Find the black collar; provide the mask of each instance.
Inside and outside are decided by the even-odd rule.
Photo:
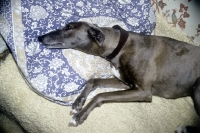
[[[113,51],[113,52],[109,54],[109,55],[104,58],[109,61],[113,59],[120,51],[124,45],[128,38],[129,34],[129,33],[118,25],[113,26],[112,28],[120,30],[120,38],[117,46]]]

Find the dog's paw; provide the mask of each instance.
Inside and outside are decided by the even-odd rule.
[[[80,111],[80,112],[74,115],[68,125],[69,126],[71,126],[76,127],[84,122],[85,119],[86,121],[87,115],[88,117],[87,113],[83,112],[85,111]]]
[[[183,126],[179,126],[176,130],[175,133],[188,133],[187,130],[187,128]]]
[[[80,120],[79,117],[75,116],[74,115],[68,125],[70,127],[76,127],[84,122]]]
[[[180,126],[176,129],[175,133],[200,133],[200,127],[184,126]]]
[[[71,109],[70,114],[70,115],[74,115],[78,113],[79,112],[75,109]]]
[[[74,115],[78,113],[82,108],[83,104],[84,105],[86,98],[84,97],[78,97],[72,105],[72,110],[70,111],[70,115]]]
[[[78,125],[77,121],[73,118],[72,118],[68,125],[70,127],[77,127]]]

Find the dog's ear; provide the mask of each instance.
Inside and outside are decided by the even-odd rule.
[[[92,39],[93,39],[97,42],[99,46],[103,46],[102,45],[105,39],[105,37],[101,30],[97,28],[93,28],[93,27],[89,29],[88,32]]]

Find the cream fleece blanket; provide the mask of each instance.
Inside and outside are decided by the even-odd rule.
[[[74,133],[78,132],[85,133],[93,133],[100,132],[105,133],[109,132],[124,133],[132,132],[137,133],[173,133],[176,128],[180,125],[195,125],[199,120],[199,119],[194,110],[192,101],[190,97],[182,98],[174,100],[169,100],[157,97],[153,97],[152,103],[120,103],[106,104],[98,108],[94,109],[83,124],[75,128],[73,127],[68,127],[68,123],[72,117],[69,114],[71,107],[63,106],[51,102],[41,97],[35,93],[29,88],[20,74],[14,61],[11,55],[9,55],[5,62],[0,67],[0,130],[10,133],[15,132],[20,133],[24,131],[35,133]],[[186,35],[167,26],[166,22],[157,14],[157,22],[156,33],[158,35],[167,36],[188,42]]]

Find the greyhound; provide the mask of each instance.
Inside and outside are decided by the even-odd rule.
[[[99,27],[96,25],[81,21],[79,22],[71,22],[64,27],[55,31],[50,32],[44,35],[38,37],[39,42],[43,43],[48,48],[54,48],[75,49],[90,54],[104,58],[110,62],[115,78],[102,79],[98,78],[90,79],[86,84],[83,90],[72,105],[72,110],[70,114],[74,115],[68,126],[77,126],[83,122],[95,107],[100,106],[104,103],[115,102],[152,102],[152,96],[157,96],[169,99],[174,99],[182,97],[190,96],[192,97],[197,114],[200,115],[200,47],[195,46],[188,44],[188,43],[165,37],[145,35],[124,30],[120,26],[108,27]],[[97,87],[102,87],[123,88],[123,91],[107,92],[98,94],[83,108],[83,106],[89,93]],[[196,127],[182,126],[177,128],[176,133],[184,133],[195,130],[200,130],[200,129]]]

